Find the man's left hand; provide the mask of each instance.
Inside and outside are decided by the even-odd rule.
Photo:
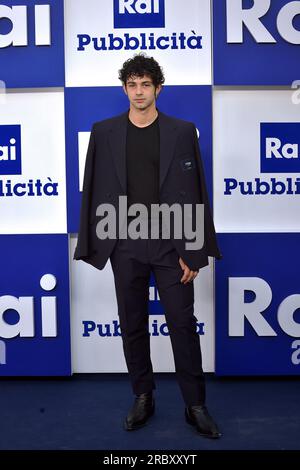
[[[187,284],[188,282],[192,282],[196,277],[198,275],[198,271],[194,271],[190,270],[188,266],[184,263],[183,259],[180,256],[179,261],[180,265],[184,272],[183,277],[182,275],[181,281],[182,283]]]

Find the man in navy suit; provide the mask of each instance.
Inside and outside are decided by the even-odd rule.
[[[130,104],[130,110],[120,115],[94,124],[91,133],[85,168],[79,233],[74,259],[81,259],[102,270],[109,258],[113,269],[124,354],[135,398],[134,403],[125,420],[125,430],[133,430],[145,425],[154,412],[155,406],[153,392],[155,385],[150,354],[150,342],[148,328],[149,279],[152,271],[164,309],[173,351],[177,379],[185,402],[185,417],[187,422],[195,427],[200,434],[206,437],[217,438],[221,435],[205,404],[205,386],[199,337],[196,331],[196,318],[194,314],[194,280],[200,269],[208,264],[208,256],[221,257],[217,244],[214,226],[210,210],[196,129],[193,123],[167,116],[156,108],[156,100],[162,88],[164,77],[160,65],[153,59],[142,54],[138,54],[124,63],[118,74]],[[191,208],[190,218],[195,228],[196,207],[202,205],[204,209],[202,222],[203,240],[201,247],[194,249],[187,248],[188,240],[185,231],[179,238],[175,236],[175,222],[169,218],[169,238],[163,237],[163,221],[152,214],[151,209],[161,204],[171,207],[175,204],[182,210],[188,204]],[[101,209],[109,204],[114,209],[119,226],[134,222],[134,216],[121,218],[120,196],[126,196],[128,214],[135,204],[146,207],[146,216],[141,216],[138,221],[151,231],[151,227],[156,226],[158,237],[132,237],[104,236],[99,233],[104,213]]]

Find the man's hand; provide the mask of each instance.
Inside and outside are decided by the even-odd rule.
[[[180,256],[179,261],[180,265],[184,272],[183,277],[182,275],[181,282],[183,282],[185,284],[194,280],[198,274],[198,271],[194,271],[190,270],[188,266],[185,264],[181,257]]]

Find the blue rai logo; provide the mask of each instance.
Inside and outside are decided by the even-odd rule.
[[[300,123],[261,123],[260,129],[261,145],[261,156],[260,160],[262,173],[300,173]]]
[[[0,125],[0,175],[16,175],[21,174],[21,125]]]
[[[114,28],[165,28],[165,13],[164,0],[114,0]]]

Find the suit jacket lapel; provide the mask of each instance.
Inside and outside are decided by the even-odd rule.
[[[111,151],[112,156],[118,177],[123,190],[126,195],[127,190],[126,171],[126,143],[127,123],[128,111],[119,116],[116,120],[114,124],[109,131],[109,140]]]
[[[113,160],[120,183],[125,194],[127,192],[126,169],[126,143],[127,125],[128,111],[119,116],[109,131],[109,141]],[[177,135],[176,131],[177,127],[169,117],[158,110],[159,116],[160,146],[160,166],[159,187],[161,188],[165,179],[174,154]]]
[[[159,114],[160,143],[160,180],[159,185],[160,190],[163,184],[167,174],[169,167],[174,156],[175,151],[175,147],[177,136],[176,130],[177,128],[173,121],[166,115],[158,110]]]

